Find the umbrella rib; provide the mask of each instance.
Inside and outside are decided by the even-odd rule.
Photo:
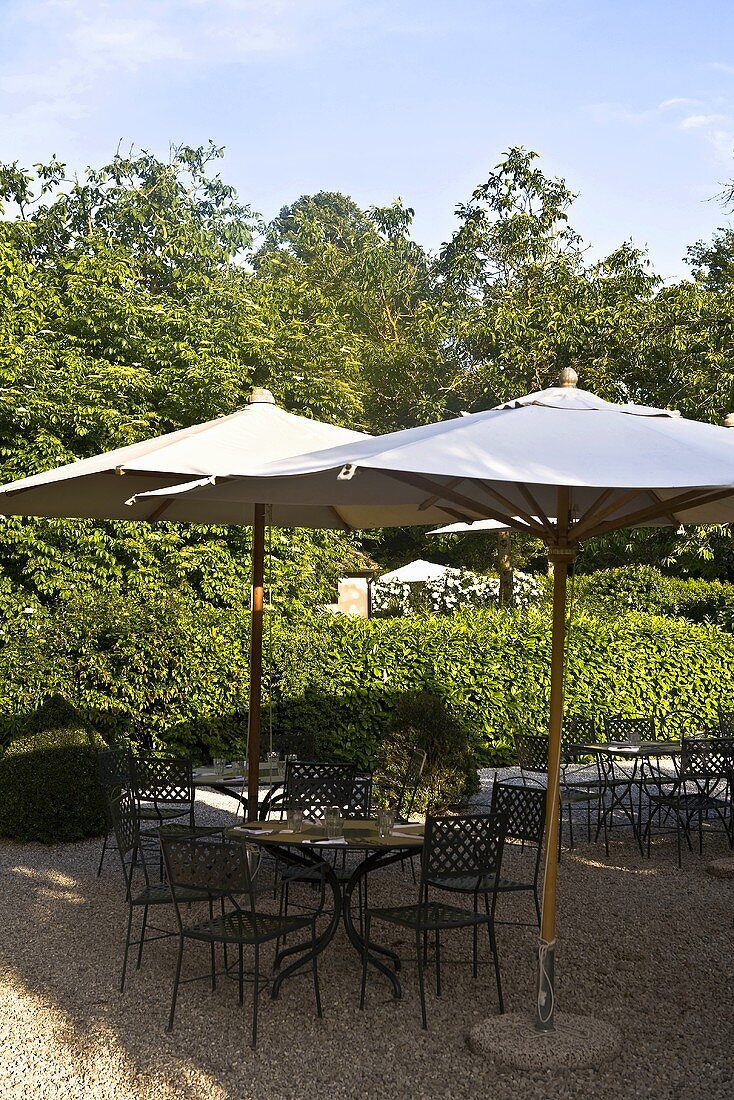
[[[533,516],[518,506],[496,490],[492,488],[483,481],[476,481],[477,486],[491,498],[496,500],[524,520],[527,525],[539,531],[545,530],[546,533],[550,533],[550,525],[543,524],[539,525]]]
[[[587,521],[596,516],[598,511],[602,505],[614,492],[614,488],[607,488],[602,491],[583,514],[577,521],[577,525],[581,526],[587,523]]]
[[[643,521],[667,515],[688,504],[702,506],[734,495],[734,485],[702,496],[700,490],[693,490],[655,506],[651,506],[634,513],[629,513],[615,520],[611,520],[585,533],[585,537],[591,537],[621,528],[642,525]],[[574,531],[574,539],[578,541],[579,535]]]
[[[540,520],[542,525],[549,534],[553,532],[553,525],[547,515],[543,510],[530,490],[524,483],[516,483],[516,487],[528,502],[533,510],[533,514],[537,516]]]
[[[576,524],[573,530],[574,539],[580,540],[589,536],[589,530],[594,534],[598,533],[594,525],[599,523],[601,519],[616,511],[625,504],[639,496],[644,495],[648,491],[637,488],[624,492],[605,507],[601,508],[596,507],[602,500],[604,493],[598,499]],[[615,489],[608,489],[606,493],[613,493]]]
[[[435,495],[423,501],[418,507],[419,511],[425,510],[437,503],[440,498]],[[446,484],[446,488],[452,488],[460,483],[463,479],[459,477],[448,479]]]
[[[521,530],[528,531],[528,524],[520,522],[514,517],[509,517],[493,509],[489,509],[480,502],[471,499],[450,489],[446,491],[428,478],[419,475],[406,473],[401,471],[383,470],[384,475],[435,495],[437,500],[443,499],[447,501],[469,509],[469,516],[473,513],[480,513],[481,518],[489,518],[497,520],[508,526]],[[539,525],[532,525],[534,529],[542,530]]]

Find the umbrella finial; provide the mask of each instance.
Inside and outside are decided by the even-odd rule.
[[[566,388],[569,387],[576,387],[578,380],[578,374],[572,367],[564,367],[561,371],[558,377],[558,386]]]
[[[723,426],[727,428],[734,428],[734,413],[730,413],[726,415],[723,421]]]
[[[248,404],[261,403],[276,404],[275,399],[271,391],[265,388],[258,388],[253,389],[251,394],[248,400]]]

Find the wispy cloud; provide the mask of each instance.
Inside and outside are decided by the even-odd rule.
[[[678,128],[682,130],[707,129],[713,127],[717,127],[728,121],[727,116],[719,113],[711,114],[692,114],[686,116],[678,122]]]
[[[13,41],[15,48],[0,67],[0,133],[7,144],[30,127],[59,134],[76,120],[92,112],[111,83],[174,66],[201,70],[208,66],[244,63],[258,58],[307,52],[351,21],[365,18],[354,0],[126,0],[122,4],[117,0],[11,0],[4,5],[2,17],[7,42]]]
[[[625,125],[639,127],[656,127],[668,132],[677,131],[690,134],[694,139],[705,142],[716,160],[730,167],[734,148],[734,108],[728,114],[720,110],[706,111],[706,102],[702,99],[680,96],[666,99],[651,107],[631,108],[621,104],[603,103],[590,105],[586,112],[600,125]],[[716,106],[722,103],[717,99]]]

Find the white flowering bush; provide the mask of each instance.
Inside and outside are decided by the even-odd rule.
[[[442,577],[424,582],[377,581],[372,588],[372,607],[375,614],[386,617],[404,615],[418,612],[440,614],[448,614],[460,608],[483,608],[499,605],[499,577],[484,576],[463,569],[451,569]],[[543,579],[531,574],[515,572],[513,576],[515,605],[524,609],[540,599],[544,592]]]

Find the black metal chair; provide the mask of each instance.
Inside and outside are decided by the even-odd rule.
[[[734,768],[734,741],[730,738],[683,738],[678,778],[671,779],[668,789],[656,782],[655,789],[648,790],[649,812],[645,832],[649,857],[653,818],[656,812],[666,820],[672,815],[675,820],[678,868],[682,866],[682,839],[684,836],[688,847],[692,851],[691,826],[695,820],[698,825],[699,855],[703,853],[703,823],[712,817],[720,822],[730,847],[734,847],[734,822],[732,818],[732,772]],[[664,820],[659,825],[664,828]]]
[[[576,782],[566,779],[564,767],[560,775],[559,804],[558,853],[559,861],[561,856],[563,833],[563,812],[567,810],[570,848],[574,848],[573,819],[573,808],[580,805],[587,807],[587,829],[590,837],[590,805],[597,805],[597,837],[602,817],[603,785],[599,779],[579,778]],[[524,784],[529,781],[545,788],[547,783],[549,739],[547,735],[531,734],[516,734],[514,738],[518,764]]]
[[[425,839],[421,860],[421,872],[416,903],[409,905],[366,909],[360,1008],[364,1009],[372,923],[377,920],[412,930],[415,937],[423,1029],[427,1028],[424,974],[424,952],[429,932],[434,932],[434,940],[437,996],[441,995],[440,931],[469,927],[473,929],[473,975],[477,977],[477,933],[480,926],[487,926],[491,952],[493,957],[500,1013],[504,1011],[500,971],[492,912],[488,900],[487,886],[496,883],[500,877],[506,822],[504,817],[495,814],[463,817],[427,817]],[[444,884],[450,881],[460,885],[463,893],[467,884],[473,886],[474,907],[470,909],[429,900],[428,886],[439,879]],[[480,894],[485,897],[485,913],[478,912],[478,898]]]
[[[604,735],[607,741],[614,742],[614,741],[633,744],[656,740],[656,726],[655,719],[652,715],[632,716],[619,714],[605,716],[603,722]]]
[[[96,764],[97,777],[104,794],[104,804],[107,827],[104,838],[97,873],[97,878],[101,876],[105,855],[110,843],[110,835],[113,831],[113,823],[111,811],[111,804],[127,787],[129,783],[129,770],[128,753],[126,749],[119,748],[102,750],[97,753]]]
[[[509,783],[495,782],[493,786],[490,813],[506,818],[506,839],[519,842],[522,854],[527,845],[531,848],[530,873],[520,877],[512,872],[519,870],[519,860],[514,860],[509,875],[507,867],[507,854],[518,846],[504,847],[504,874],[493,886],[492,911],[494,915],[499,896],[504,893],[532,892],[534,901],[538,926],[540,926],[541,916],[538,883],[544,836],[546,793],[543,788]],[[508,923],[503,920],[495,923]],[[522,924],[529,922],[512,922]]]
[[[179,936],[179,947],[167,1030],[172,1030],[179,986],[183,980],[191,981],[206,977],[180,979],[185,942],[190,940],[209,944],[213,955],[216,944],[236,947],[238,951],[239,1003],[244,1001],[244,947],[252,948],[254,953],[252,1028],[251,1047],[256,1047],[260,980],[260,950],[263,945],[300,931],[310,930],[312,970],[317,1013],[322,1016],[317,964],[316,922],[324,901],[324,881],[322,876],[321,906],[315,913],[301,916],[275,915],[258,911],[246,845],[237,842],[168,837],[163,832],[161,838],[167,875],[173,897]],[[204,894],[211,906],[218,900],[223,908],[220,916],[202,921],[192,920],[187,905],[190,891]],[[213,989],[216,984],[216,968],[212,966],[211,977]]]
[[[377,784],[381,800],[394,808],[396,820],[405,823],[410,822],[424,769],[427,761],[427,753],[423,750],[415,747],[409,755],[404,769],[401,774],[394,778],[386,777],[378,777]]]
[[[130,757],[130,780],[136,803],[142,836],[157,836],[158,829],[163,825],[185,817],[190,827],[194,826],[194,804],[195,792],[191,760],[165,757],[155,752]],[[144,829],[143,824],[151,823],[152,828]]]
[[[110,800],[110,817],[121,862],[125,884],[125,894],[128,907],[128,916],[120,988],[120,992],[124,991],[129,951],[130,946],[138,945],[136,969],[141,967],[144,943],[176,935],[175,929],[163,929],[148,925],[148,912],[151,907],[172,904],[174,898],[167,883],[151,881],[140,841],[140,832],[135,802],[130,792],[125,790]],[[133,916],[135,909],[142,910],[142,922],[139,939],[131,939]],[[142,885],[136,889],[134,880],[137,867],[142,878]],[[199,900],[203,895],[192,891],[186,900]],[[145,935],[151,927],[155,935]]]

